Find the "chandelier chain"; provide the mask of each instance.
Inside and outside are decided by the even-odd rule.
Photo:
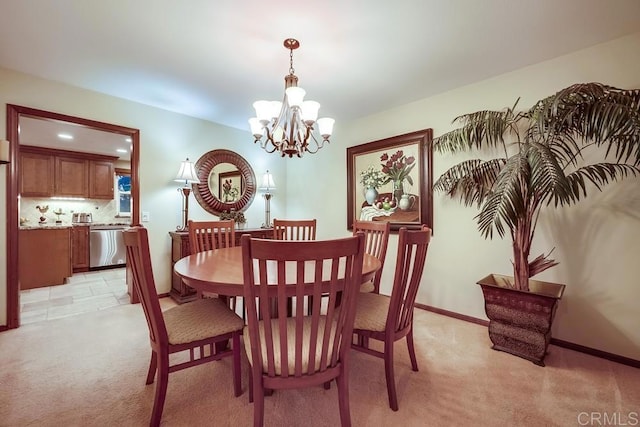
[[[295,74],[295,70],[293,66],[293,48],[290,48],[290,64],[289,73],[290,75],[294,75]]]

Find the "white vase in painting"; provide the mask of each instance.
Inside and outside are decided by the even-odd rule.
[[[369,205],[373,205],[373,204],[378,197],[378,192],[375,188],[371,187],[370,187],[366,189],[365,194],[365,199]]]

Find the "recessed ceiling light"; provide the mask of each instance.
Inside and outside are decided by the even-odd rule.
[[[66,140],[72,140],[74,139],[72,135],[63,133],[57,134],[58,138]]]
[[[126,136],[125,141],[131,143],[132,141],[133,140],[129,137],[127,137]]]
[[[120,153],[126,153],[129,152],[125,149],[117,149],[116,151]]]

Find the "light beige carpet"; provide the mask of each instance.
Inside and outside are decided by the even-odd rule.
[[[597,425],[593,417],[617,417],[618,425],[640,419],[640,370],[551,345],[544,369],[514,356],[491,350],[485,327],[416,309],[415,320],[415,340],[420,372],[412,372],[404,341],[396,344],[396,376],[400,410],[394,413],[388,406],[382,360],[357,352],[352,353],[350,379],[351,414],[353,426],[552,426]],[[77,316],[28,325],[0,334],[0,426],[148,426],[155,385],[144,386],[150,353],[146,323],[140,305],[128,305]],[[163,417],[163,426],[248,426],[252,424],[252,405],[248,401],[247,366],[243,365],[243,396],[233,398],[230,360],[207,364],[171,374]],[[275,392],[265,402],[265,426],[339,426],[337,391],[334,383],[329,391],[319,388]]]

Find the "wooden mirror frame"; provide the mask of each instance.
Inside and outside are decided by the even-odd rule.
[[[247,209],[255,197],[257,189],[257,185],[255,175],[249,163],[241,156],[233,151],[220,149],[207,152],[198,159],[195,165],[200,183],[191,185],[195,197],[199,204],[208,212],[218,216],[223,212],[232,210],[243,211]],[[244,180],[244,191],[236,202],[230,203],[224,203],[217,197],[213,194],[209,186],[209,177],[214,167],[223,163],[229,163],[237,167]]]
[[[140,225],[139,161],[140,131],[136,129],[47,111],[17,105],[7,104],[6,109],[6,116],[7,120],[6,131],[7,138],[10,142],[10,162],[7,166],[7,285],[7,329],[17,328],[19,324],[19,297],[18,268],[18,242],[19,226],[18,215],[19,207],[18,164],[20,151],[19,130],[18,132],[20,115],[56,121],[68,122],[98,130],[121,134],[131,138],[132,149],[131,154],[132,206],[131,225]]]

